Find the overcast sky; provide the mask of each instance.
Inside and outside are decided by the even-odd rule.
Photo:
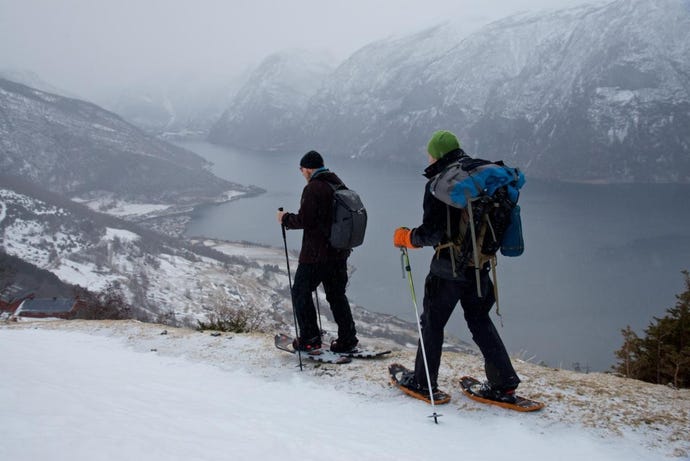
[[[10,0],[0,0],[0,69],[31,70],[48,82],[61,88],[83,94],[104,86],[120,85],[186,71],[195,73],[201,77],[235,72],[257,63],[269,53],[287,48],[327,49],[338,59],[343,59],[360,47],[372,41],[417,30],[450,19],[473,27],[518,11],[562,7],[587,2],[583,0],[341,0]]]

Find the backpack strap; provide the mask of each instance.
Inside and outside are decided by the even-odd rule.
[[[481,268],[479,265],[479,254],[477,246],[476,229],[475,230],[474,216],[472,208],[472,202],[469,191],[465,189],[465,194],[467,201],[467,205],[469,217],[469,221],[471,236],[474,263],[475,269],[475,273],[477,289],[477,293],[478,297],[482,297],[481,293],[480,272]]]
[[[334,193],[339,189],[343,188],[347,189],[344,184],[336,184],[321,177],[318,177],[314,179],[318,179],[325,183],[329,185]],[[321,223],[321,231],[326,238],[327,242],[329,239],[330,231],[330,227],[332,223],[327,223],[325,224]],[[330,242],[328,242],[328,246],[330,247]],[[334,199],[333,195],[330,199]]]
[[[334,192],[341,189],[347,189],[347,188],[343,183],[337,184],[335,183],[322,178],[320,178],[323,182],[327,183],[332,189]]]
[[[499,298],[497,275],[496,266],[497,268],[497,258],[494,254],[490,260],[491,268],[492,272],[494,292],[496,308],[496,313],[501,321],[501,325],[503,328],[503,323],[502,314],[500,313]]]
[[[457,237],[453,237],[451,226],[450,205],[446,204],[446,235],[448,240],[445,244],[440,244],[434,247],[435,251],[435,257],[439,260],[441,250],[448,248],[450,258],[453,276],[457,277],[457,266],[456,251],[461,258],[462,256],[462,241],[464,240],[463,223],[463,219],[464,213],[460,215],[459,231],[460,235]]]
[[[441,246],[437,247],[437,257],[438,257],[440,250],[446,246],[449,250],[453,277],[457,276],[456,270],[455,257],[454,251],[456,246],[452,238],[451,232],[450,211],[450,206],[446,203],[446,211],[447,219],[446,221],[447,227],[446,231],[449,242]]]

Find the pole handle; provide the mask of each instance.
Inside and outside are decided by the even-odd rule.
[[[406,271],[407,268],[409,271],[409,266],[407,267],[406,268],[404,259],[405,255],[405,252],[402,247],[401,249],[401,253],[400,258],[402,274],[402,278],[405,279]]]
[[[281,223],[282,237],[283,235],[284,242],[286,238],[286,230],[285,225]],[[279,207],[278,210],[279,212],[283,212],[284,210],[284,208],[283,207]],[[286,249],[286,257],[287,255],[287,245],[285,241]]]

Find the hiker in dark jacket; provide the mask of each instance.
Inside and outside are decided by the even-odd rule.
[[[292,289],[292,300],[299,328],[299,337],[294,339],[293,346],[297,349],[307,351],[321,348],[321,334],[317,320],[317,315],[312,296],[318,285],[323,284],[327,299],[338,327],[338,337],[331,342],[330,349],[335,352],[346,352],[356,348],[358,341],[349,303],[345,293],[348,280],[347,263],[351,250],[336,249],[330,246],[328,238],[332,221],[333,189],[330,184],[339,185],[343,183],[338,176],[325,168],[322,156],[317,151],[310,151],[300,159],[300,171],[308,183],[303,190],[298,214],[279,211],[277,215],[278,221],[288,229],[304,229],[298,265]]]
[[[465,210],[449,206],[432,195],[430,187],[433,178],[451,164],[465,156],[455,135],[447,131],[436,131],[429,142],[427,148],[430,165],[425,169],[424,176],[430,180],[426,184],[423,202],[423,221],[420,226],[411,230],[403,227],[396,229],[394,235],[394,245],[398,247],[417,248],[430,245],[436,248],[425,283],[423,309],[420,319],[422,330],[422,339],[426,354],[432,388],[436,390],[444,337],[444,328],[459,300],[462,307],[468,327],[485,360],[485,370],[488,381],[482,389],[485,398],[511,403],[515,401],[514,392],[520,382],[501,339],[489,315],[495,300],[493,284],[489,276],[489,263],[485,264],[480,272],[481,298],[476,291],[475,268],[471,266],[457,272],[451,261],[450,247],[443,245],[449,242],[448,229],[453,238],[459,237],[461,215]],[[417,392],[429,393],[422,352],[420,344],[417,353],[414,372],[403,377],[403,385]]]

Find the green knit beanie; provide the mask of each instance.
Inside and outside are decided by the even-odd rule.
[[[446,154],[452,151],[460,148],[460,144],[456,136],[451,132],[443,130],[434,132],[427,146],[427,151],[433,158],[437,160],[441,158]]]

